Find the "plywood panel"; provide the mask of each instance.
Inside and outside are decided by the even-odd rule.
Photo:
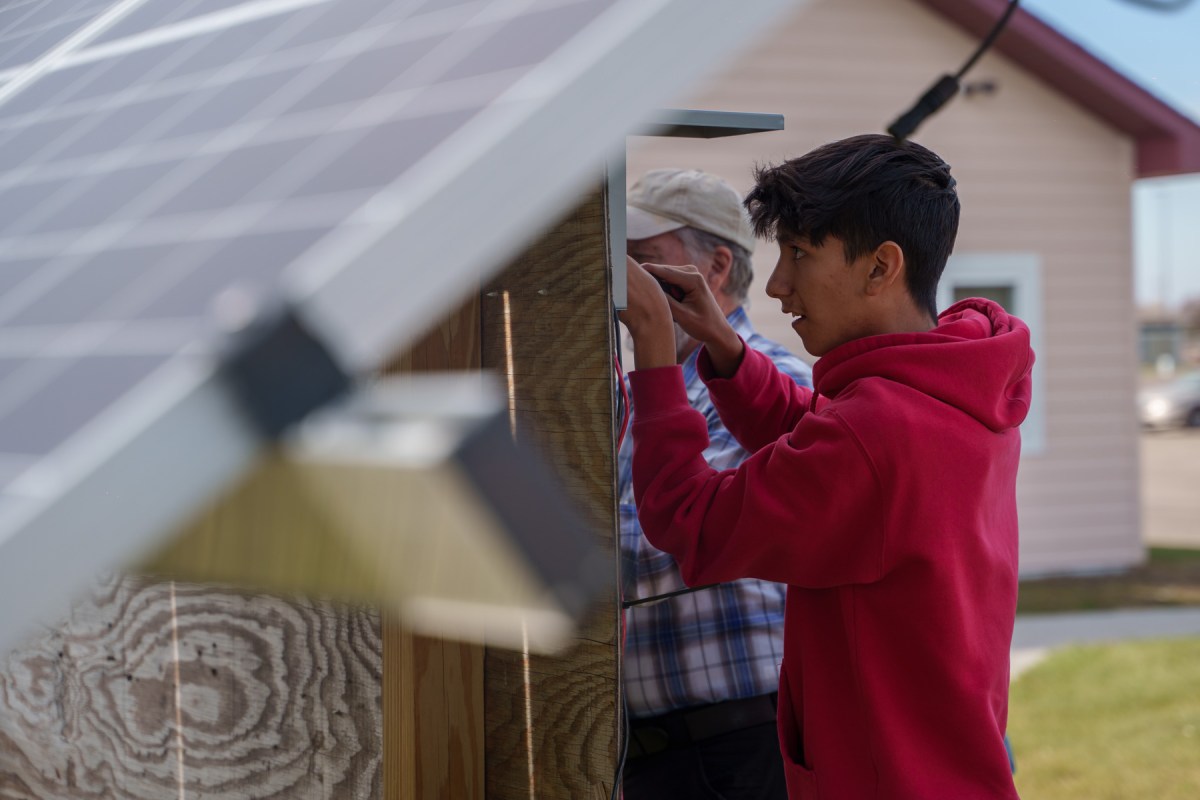
[[[483,362],[509,381],[516,435],[540,445],[568,491],[609,544],[615,544],[613,429],[613,323],[607,262],[607,237],[603,195],[590,196],[513,262],[495,281],[485,287],[483,301]],[[617,748],[617,673],[616,611],[612,603],[598,610],[571,647],[554,658],[488,649],[486,664],[486,795],[489,800],[607,798],[612,788]]]
[[[381,719],[379,680],[382,650],[377,613],[327,604],[214,591],[207,587],[114,577],[76,605],[65,624],[12,650],[0,665],[0,797],[117,800],[287,798],[295,800],[376,798],[380,795]]]

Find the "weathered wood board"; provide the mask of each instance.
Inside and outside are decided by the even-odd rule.
[[[614,447],[614,336],[604,195],[597,191],[540,238],[483,290],[483,364],[510,381],[516,436],[537,442],[569,493],[589,517],[597,531],[615,548]],[[616,767],[618,677],[616,559],[613,555],[613,600],[597,610],[572,646],[556,657],[540,657],[489,648],[486,660],[486,797],[490,800],[608,798]]]

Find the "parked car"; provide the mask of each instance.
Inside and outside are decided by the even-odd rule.
[[[1200,372],[1185,375],[1160,385],[1146,388],[1139,392],[1138,401],[1140,421],[1144,427],[1162,429],[1176,427],[1200,427]]]

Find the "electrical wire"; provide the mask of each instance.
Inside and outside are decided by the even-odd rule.
[[[992,45],[1018,6],[1020,0],[1011,0],[1000,18],[987,35],[976,50],[954,76],[956,80],[960,80],[965,74]]]
[[[616,374],[616,381],[618,385],[617,399],[618,409],[618,432],[616,448],[619,453],[627,432],[630,419],[630,401],[627,387],[620,361],[619,355],[614,354],[614,363]]]
[[[631,404],[626,380],[622,369],[619,349],[614,355],[614,366],[617,384],[619,388],[615,399],[618,423],[618,432],[616,442],[616,450],[620,450],[627,432],[631,416]],[[662,594],[626,601],[622,597],[620,605],[624,609],[660,601],[673,597],[719,586],[721,584],[709,584],[703,586],[686,588]]]
[[[615,394],[614,403],[615,416],[619,420],[616,441],[616,452],[620,450],[627,432],[632,414],[631,403],[627,385],[621,362],[619,345],[614,351],[613,362],[618,390]],[[618,676],[619,711],[622,719],[620,743],[610,800],[619,800],[624,767],[627,760],[629,741],[632,735],[627,699],[623,679]],[[620,616],[620,649],[623,657],[626,630],[625,615],[626,609],[641,605],[657,602],[673,597],[711,588],[722,584],[711,584],[703,586],[686,588],[658,595],[626,601],[623,596],[623,579],[618,575],[618,612]],[[615,335],[619,337],[619,324],[615,329]]]
[[[618,391],[614,393],[614,401],[618,423],[614,454],[620,451],[627,431],[631,415],[631,405],[622,366],[620,341],[621,331],[618,317],[614,312],[613,323],[614,327],[613,334],[614,349],[613,360]],[[618,800],[622,795],[623,770],[627,759],[629,738],[631,734],[627,699],[620,665],[617,677],[617,688],[620,719],[618,756],[609,800]],[[623,593],[623,577],[618,573],[617,588],[618,599],[617,608],[620,638],[618,650],[619,660],[623,659],[626,633],[625,608]],[[621,561],[618,557],[618,566]]]
[[[664,593],[622,602],[622,608],[629,608],[652,603],[656,603],[671,598],[717,587],[724,584],[719,583],[714,583],[695,587],[689,587]]]
[[[628,391],[623,370],[621,354],[621,328],[618,315],[614,312],[613,317],[613,359],[617,389],[614,398],[614,417],[617,421],[617,433],[614,453],[619,452],[626,434],[631,414],[631,410]]]
[[[614,399],[615,416],[619,420],[616,441],[616,452],[620,450],[627,432],[632,414],[631,403],[618,346],[614,352],[613,360],[616,382],[619,387]],[[618,678],[618,691],[622,724],[619,751],[610,800],[617,800],[620,796],[624,768],[627,758],[629,743],[632,734],[627,699],[623,679]],[[620,616],[620,634],[621,652],[623,656],[626,631],[625,612],[628,608],[661,601],[670,598],[715,587],[722,584],[712,584],[696,587],[690,587],[658,595],[626,601],[623,596],[623,579],[618,575],[618,612]],[[619,325],[614,331],[619,338]]]
[[[924,121],[938,111],[959,92],[961,79],[965,74],[991,46],[1005,26],[1019,4],[1019,0],[1010,0],[1003,14],[969,58],[954,75],[944,74],[923,94],[911,108],[900,116],[887,128],[887,132],[899,141],[903,141],[913,134]]]

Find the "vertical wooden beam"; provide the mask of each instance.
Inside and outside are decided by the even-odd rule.
[[[539,445],[571,495],[614,548],[616,537],[613,445],[614,352],[605,201],[598,191],[542,236],[483,291],[483,364],[510,381],[517,436]],[[549,658],[489,648],[486,659],[486,795],[489,800],[608,798],[616,767],[618,675],[617,616],[614,600],[598,610],[567,652]],[[617,583],[614,555],[613,592]]]
[[[384,800],[483,800],[484,763],[483,734],[483,649],[479,646],[413,635],[397,620],[386,615],[383,626]],[[431,371],[479,369],[480,363],[480,302],[477,290],[459,309],[391,363],[384,372],[391,376]]]

